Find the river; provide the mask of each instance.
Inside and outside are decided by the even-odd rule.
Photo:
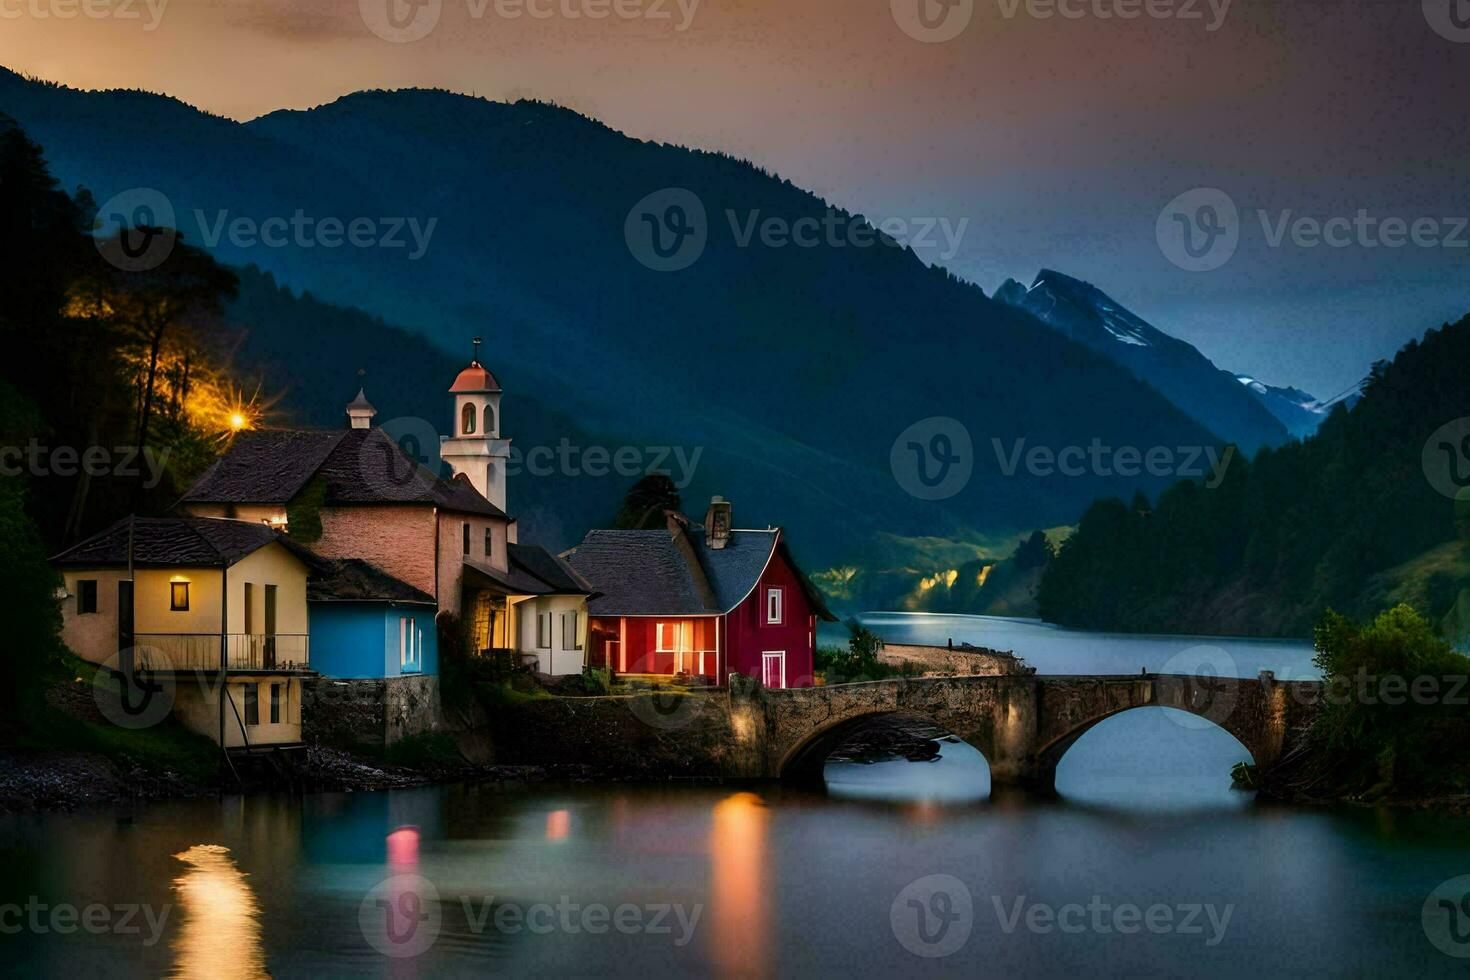
[[[1470,820],[1390,810],[1316,810],[1268,806],[1229,788],[1228,771],[1244,750],[1225,732],[1168,709],[1137,709],[1096,726],[1062,759],[1058,802],[990,794],[984,758],[964,743],[945,741],[937,761],[828,764],[826,793],[773,786],[453,786],[375,793],[237,797],[164,803],[129,810],[31,815],[0,820],[0,927],[7,974],[46,976],[384,976],[398,978],[477,974],[571,976],[1203,975],[1464,975],[1470,955],[1470,904],[1443,913],[1435,887],[1470,870]],[[1276,641],[1079,634],[1027,622],[970,617],[882,614],[868,622],[891,640],[972,642],[1014,650],[1043,673],[1156,671],[1191,660],[1310,677],[1307,645]]]

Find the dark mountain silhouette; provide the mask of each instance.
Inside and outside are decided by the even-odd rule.
[[[322,302],[368,310],[426,340],[449,359],[410,371],[407,348],[391,359],[369,352],[383,335],[341,326],[325,351],[308,323],[274,324],[269,290],[241,296],[275,367],[299,398],[320,391],[328,423],[355,391],[355,370],[366,365],[374,402],[401,397],[382,383],[393,376],[427,393],[401,396],[413,407],[441,397],[443,365],[464,360],[471,335],[486,337],[485,358],[515,396],[575,437],[623,445],[704,451],[685,501],[725,493],[743,526],[786,525],[807,565],[867,564],[876,553],[891,567],[922,569],[929,545],[1068,522],[1099,495],[1161,490],[1168,477],[1006,473],[997,447],[1146,446],[1215,445],[1218,437],[1116,363],[896,246],[743,247],[730,227],[756,218],[825,219],[827,204],[785,181],[728,156],[629,138],[573,112],[540,103],[500,104],[438,91],[361,92],[309,111],[277,112],[243,125],[206,114],[169,98],[135,92],[83,92],[31,81],[0,69],[0,102],[43,146],[65,186],[86,185],[100,203],[129,188],[156,188],[167,196],[186,239],[234,266],[252,265]],[[918,500],[901,489],[890,468],[890,449],[905,427],[932,416],[951,416],[966,425],[975,446],[974,473],[962,492],[943,501]],[[709,218],[707,246],[698,261],[680,272],[654,272],[635,259],[623,234],[630,208],[651,193],[676,186],[697,194]],[[233,219],[369,220],[378,234],[402,218],[433,228],[422,256],[407,247],[327,246],[286,233],[278,247],[221,233]],[[603,481],[572,477],[568,492],[612,514],[631,480],[609,492]],[[530,422],[507,401],[507,432],[525,445]]]
[[[1105,355],[1155,387],[1175,405],[1215,433],[1249,451],[1286,442],[1289,436],[1286,426],[1231,374],[1217,367],[1195,347],[1154,327],[1093,285],[1046,268],[1039,273],[1029,289],[1010,279],[997,290],[995,299],[1028,311],[1069,338]]]

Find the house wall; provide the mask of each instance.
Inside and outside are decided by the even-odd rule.
[[[501,519],[439,511],[438,520],[439,564],[438,570],[440,587],[439,608],[460,616],[463,597],[464,524],[470,525],[470,549],[467,557],[486,563],[502,572],[508,571],[507,522]],[[492,531],[491,554],[487,556],[485,546],[485,531],[488,527]]]
[[[256,634],[265,632],[265,614],[264,585],[275,585],[277,596],[275,633],[280,634],[296,634],[305,635],[309,633],[309,616],[306,595],[307,571],[305,566],[282,545],[273,543],[257,550],[229,568],[227,579],[229,601],[227,614],[228,632]],[[245,621],[245,593],[247,584],[255,585],[252,622]],[[216,609],[215,628],[217,632],[218,614]],[[166,595],[162,609],[167,609]]]
[[[579,674],[584,666],[587,635],[586,599],[579,596],[543,596],[524,599],[514,604],[518,630],[518,650],[538,657],[538,668],[541,672],[556,675]],[[550,647],[538,646],[538,618],[542,613],[551,615]],[[569,614],[577,614],[576,639],[569,643],[565,635],[564,618]]]
[[[322,531],[321,537],[308,545],[315,553],[328,558],[359,558],[370,562],[389,574],[431,595],[435,595],[435,508],[427,505],[360,505],[323,507],[320,512]]]
[[[126,578],[126,571],[110,569],[88,570],[73,570],[67,569],[62,574],[68,597],[62,601],[62,641],[79,657],[93,663],[102,663],[117,652],[117,583]],[[78,612],[79,579],[97,580],[97,612],[84,614]]]
[[[786,686],[803,687],[812,685],[815,621],[815,616],[795,573],[778,550],[763,573],[757,586],[747,598],[726,617],[727,672],[736,672],[759,678],[762,674],[762,653],[783,651],[785,655]],[[784,595],[784,620],[778,625],[765,624],[766,594],[769,587],[782,588]]]
[[[339,678],[373,678],[396,677],[402,675],[398,637],[400,617],[412,618],[423,637],[422,669],[413,673],[428,675],[438,673],[437,632],[433,606],[399,605],[386,602],[315,602],[310,604],[311,624],[312,668],[325,676]]]
[[[245,675],[231,674],[226,688],[236,710],[225,704],[225,747],[242,747],[247,744],[257,746],[295,743],[301,741],[302,721],[302,694],[301,677],[293,675]],[[216,688],[192,678],[182,678],[175,688],[173,712],[189,729],[219,742],[219,702]],[[246,686],[254,686],[257,690],[260,725],[246,725],[242,733],[240,722],[245,719]],[[272,685],[280,685],[283,697],[279,724],[270,724],[270,689]]]
[[[595,666],[610,666],[616,671],[625,673],[674,674],[680,660],[676,652],[658,652],[657,647],[657,630],[660,623],[681,625],[684,646],[687,651],[683,660],[688,670],[695,675],[717,678],[719,674],[716,652],[719,617],[599,617],[592,621],[593,631],[621,637],[622,649],[613,655],[613,662],[609,665],[603,663],[603,652],[599,644],[592,648],[590,662]],[[699,650],[706,652],[702,660],[698,655]]]

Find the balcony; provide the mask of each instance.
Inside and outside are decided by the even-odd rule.
[[[134,635],[134,664],[138,669],[194,671],[216,671],[220,668],[222,639],[227,670],[233,672],[272,671],[309,671],[309,636],[305,634],[172,634],[139,634]]]

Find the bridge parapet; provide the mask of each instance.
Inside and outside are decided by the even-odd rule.
[[[738,776],[819,780],[825,758],[856,729],[874,717],[908,715],[926,719],[970,743],[985,755],[995,784],[1024,784],[1047,790],[1053,784],[1056,766],[1069,747],[1096,724],[1123,711],[1146,706],[1171,707],[1206,718],[1237,737],[1258,764],[1270,764],[1281,755],[1288,731],[1309,719],[1322,693],[1320,682],[1281,682],[1267,671],[1256,678],[1212,678],[1165,674],[1113,675],[1012,675],[894,679],[799,689],[769,690],[750,678],[732,676],[729,691],[732,721],[737,739]]]

